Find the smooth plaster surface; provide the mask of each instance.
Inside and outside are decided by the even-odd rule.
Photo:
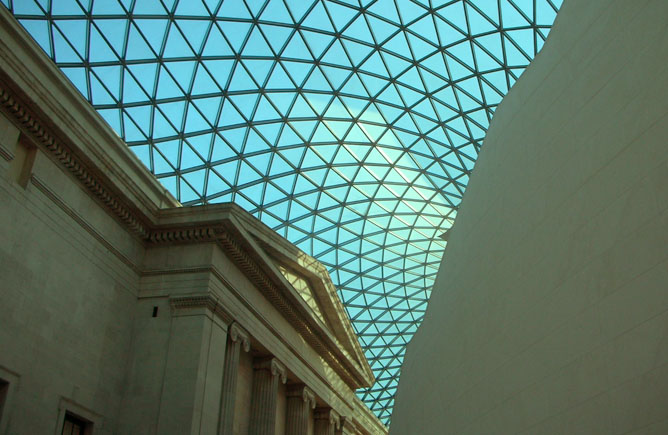
[[[497,109],[450,238],[423,325],[408,346],[391,425],[391,434],[668,434],[668,194],[668,1],[566,0],[544,48]]]

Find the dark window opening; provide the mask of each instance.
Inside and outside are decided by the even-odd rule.
[[[1,379],[0,380],[0,419],[2,419],[4,406],[8,395],[9,388],[9,384],[8,382]]]
[[[87,430],[91,427],[91,423],[69,412],[68,411],[65,415],[62,432],[61,431],[62,435],[84,435],[88,433]]]

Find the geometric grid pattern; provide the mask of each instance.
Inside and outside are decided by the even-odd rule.
[[[278,0],[262,1],[240,0],[2,0],[56,64],[165,186],[185,205],[234,201],[327,267],[355,328],[377,380],[373,387],[357,393],[385,424],[389,423],[405,347],[422,320],[445,244],[438,236],[451,226],[493,112],[510,87],[541,48],[562,0]]]

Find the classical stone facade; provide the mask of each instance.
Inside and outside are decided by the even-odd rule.
[[[80,427],[84,433],[108,434],[384,434],[388,431],[354,394],[354,390],[373,384],[373,375],[325,268],[235,205],[229,204],[182,208],[142,165],[4,9],[0,10],[0,353],[0,433],[61,433],[63,427]]]

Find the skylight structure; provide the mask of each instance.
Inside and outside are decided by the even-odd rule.
[[[446,242],[438,237],[451,226],[495,107],[541,48],[562,0],[224,0],[1,0],[80,91],[164,185],[185,205],[234,201],[328,267],[378,381],[373,387],[358,394],[385,423],[389,422],[405,347],[422,319]]]

